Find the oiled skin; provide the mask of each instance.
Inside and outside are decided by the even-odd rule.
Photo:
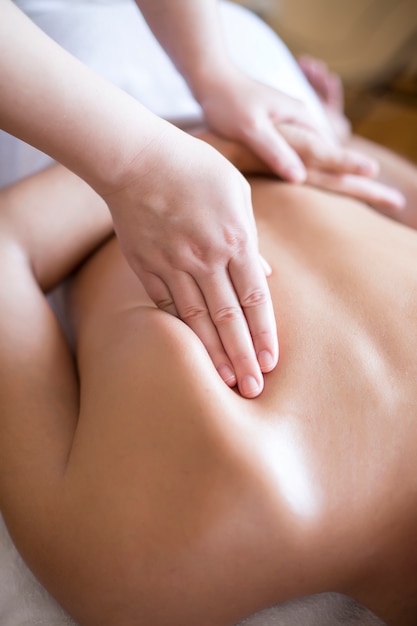
[[[244,400],[220,380],[199,340],[182,322],[154,308],[123,259],[114,240],[101,248],[82,268],[70,287],[69,303],[75,332],[80,392],[68,347],[36,284],[26,258],[10,234],[2,235],[0,345],[1,436],[0,441],[0,505],[17,545],[38,577],[83,626],[229,626],[259,609],[299,595],[330,590],[348,592],[391,624],[411,626],[417,618],[417,550],[415,539],[417,511],[416,445],[417,441],[417,268],[417,235],[353,201],[261,178],[251,180],[262,252],[274,269],[269,281],[275,305],[281,348],[278,368],[266,377],[266,389],[257,400]],[[38,272],[40,283],[53,282],[46,269]],[[56,268],[65,255],[57,249]]]

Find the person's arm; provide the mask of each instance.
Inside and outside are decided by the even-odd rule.
[[[0,190],[0,230],[2,242],[6,239],[21,251],[32,271],[33,277],[44,292],[50,291],[62,281],[100,245],[113,234],[111,216],[103,199],[88,185],[80,178],[61,165],[57,163]]]
[[[254,398],[263,388],[263,373],[275,368],[278,357],[277,330],[268,286],[259,255],[249,186],[240,173],[223,157],[212,148],[155,116],[125,93],[99,77],[67,53],[45,35],[9,0],[0,0],[0,127],[46,152],[83,178],[105,199],[111,211],[117,235],[127,260],[141,279],[150,296],[159,307],[179,315],[200,337],[222,378],[230,385],[238,384],[242,395]]]
[[[6,131],[19,137],[60,161],[101,191],[111,190],[126,169],[128,162],[137,156],[140,148],[144,149],[158,131],[159,120],[133,100],[94,73],[61,48],[32,23],[10,0],[0,0],[1,13],[0,30],[0,125]]]
[[[293,124],[298,131],[309,130],[314,132],[320,158],[319,165],[323,171],[334,170],[335,164],[326,158],[333,139],[328,129],[322,128],[315,122],[304,103],[248,77],[231,61],[224,40],[218,12],[218,0],[136,0],[139,7],[155,35],[187,82],[191,90],[203,109],[206,121],[214,131],[227,138],[243,143],[269,167],[272,172],[285,179],[295,182],[301,182],[307,179],[305,153],[300,151],[297,143],[293,144],[278,129],[278,123]],[[356,174],[375,175],[375,164],[363,155],[356,153],[351,158],[337,161],[337,171],[342,174]]]

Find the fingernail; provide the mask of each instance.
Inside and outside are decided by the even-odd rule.
[[[242,394],[246,397],[254,397],[258,395],[261,391],[261,387],[257,381],[252,375],[247,375],[243,377],[241,384],[241,388]]]
[[[225,364],[223,365],[222,365],[218,368],[218,372],[221,377],[225,383],[231,387],[235,386],[237,382],[236,376],[231,367]]]
[[[272,354],[268,351],[267,350],[263,350],[259,352],[258,357],[258,361],[262,371],[264,372],[268,372],[272,370],[274,368],[275,364]]]

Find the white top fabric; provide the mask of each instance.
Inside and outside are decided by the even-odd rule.
[[[192,96],[186,84],[151,32],[133,0],[16,0],[16,4],[42,29],[65,48],[96,71],[129,93],[157,115],[177,122],[201,119],[201,109]],[[251,76],[304,101],[319,120],[326,124],[320,102],[300,71],[298,66],[286,47],[271,29],[258,18],[241,6],[227,2],[221,2],[221,16],[226,40],[235,62]],[[50,162],[49,157],[0,131],[0,187],[40,169]]]

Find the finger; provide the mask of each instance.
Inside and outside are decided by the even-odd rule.
[[[174,299],[166,283],[158,275],[148,272],[140,272],[139,269],[138,275],[146,291],[153,302],[155,303],[157,307],[166,312],[177,317],[178,313],[175,304]]]
[[[201,277],[199,284],[207,304],[211,318],[216,327],[223,346],[232,364],[236,375],[239,391],[244,397],[251,398],[255,397],[261,393],[264,384],[261,369],[259,365],[249,327],[227,269],[220,266],[217,271]],[[267,282],[265,277],[258,260],[258,264],[263,281]]]
[[[210,316],[206,302],[200,289],[194,279],[187,272],[178,271],[170,277],[170,290],[173,296],[179,316],[196,334],[200,339],[206,348],[214,365],[222,379],[231,387],[237,385],[237,378],[231,360],[229,359],[223,346],[217,329]]]
[[[345,148],[311,130],[299,127],[293,124],[280,124],[277,128],[282,135],[298,153],[307,167],[324,170],[336,173],[350,173],[359,174],[365,176],[375,176],[378,172],[378,165],[375,160],[364,155],[358,151],[351,149]]]
[[[364,177],[353,175],[347,175],[339,176],[321,172],[309,169],[307,183],[320,188],[346,195],[364,202],[370,205],[376,209],[386,211],[394,214],[402,211],[405,207],[405,197],[398,191],[378,182]]]
[[[379,166],[377,161],[354,150],[335,145],[329,145],[326,150],[324,148],[321,155],[319,149],[315,154],[314,147],[312,153],[311,164],[321,169],[336,173],[347,173],[374,178],[379,173]]]
[[[255,154],[271,168],[272,172],[285,180],[292,182],[301,183],[305,181],[306,175],[305,167],[296,152],[281,135],[277,130],[275,125],[271,120],[267,119],[255,128],[245,130],[244,135],[244,142]]]
[[[355,150],[335,145],[337,146],[333,146],[333,152],[330,153],[327,162],[327,170],[335,172],[356,174],[358,175],[373,178],[377,176],[379,172],[379,165],[377,161]],[[324,169],[325,163],[317,162]]]
[[[276,366],[278,359],[278,342],[275,318],[271,297],[265,276],[262,271],[262,266],[256,257],[248,257],[242,261],[232,260],[229,265],[229,270],[232,281],[245,315],[259,364],[263,373],[269,372]]]

